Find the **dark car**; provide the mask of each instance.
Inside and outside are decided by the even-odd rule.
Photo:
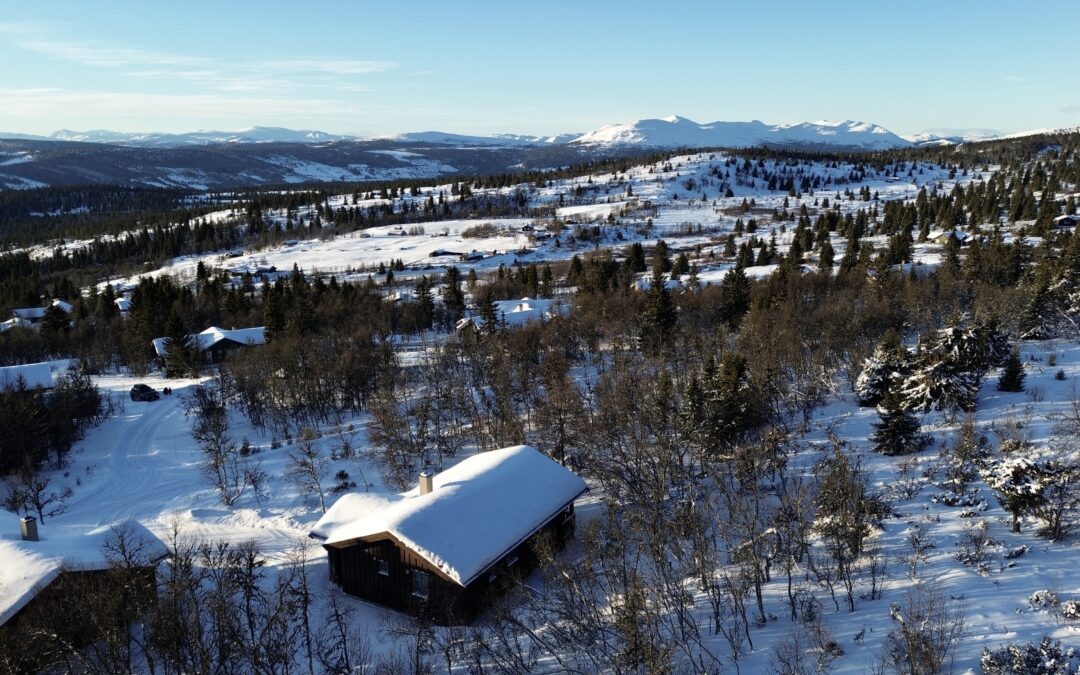
[[[145,384],[140,383],[133,386],[130,392],[130,396],[133,401],[155,401],[159,399],[159,393],[151,387]]]

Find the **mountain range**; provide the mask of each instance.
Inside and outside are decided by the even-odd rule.
[[[769,147],[809,150],[874,151],[923,145],[943,145],[995,137],[989,130],[945,130],[904,138],[877,124],[856,121],[830,122],[825,121],[771,125],[760,121],[699,123],[681,116],[670,117],[603,126],[590,132],[543,136],[508,134],[484,136],[425,131],[375,138],[272,127],[253,127],[238,131],[200,131],[185,133],[129,133],[103,130],[83,131],[61,130],[45,136],[0,132],[0,189],[21,189],[54,185],[115,184],[206,189],[332,181],[352,182],[424,178],[453,174],[468,175],[558,166],[606,157],[631,155],[650,148]]]
[[[566,133],[553,136],[502,134],[486,136],[457,134],[438,131],[412,132],[377,138],[333,134],[315,130],[295,130],[277,127],[252,127],[237,131],[199,131],[184,133],[134,133],[105,130],[75,131],[64,129],[45,136],[0,132],[0,138],[27,140],[84,142],[158,148],[208,145],[226,143],[315,143],[382,140],[474,146],[522,146],[572,143],[586,145],[630,145],[654,147],[744,147],[766,145],[821,145],[868,149],[884,149],[910,146],[911,142],[878,125],[858,121],[826,122],[771,125],[756,120],[748,122],[716,122],[701,124],[687,118],[674,115],[659,119],[645,119],[629,123],[608,125],[586,133]]]

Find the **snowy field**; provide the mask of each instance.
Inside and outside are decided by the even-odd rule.
[[[879,212],[886,201],[914,199],[920,190],[949,192],[957,185],[984,179],[990,174],[976,171],[953,176],[943,167],[920,165],[908,176],[879,175],[869,168],[815,163],[797,167],[799,180],[819,180],[824,185],[797,198],[741,171],[742,159],[714,153],[679,156],[655,165],[636,166],[621,174],[604,173],[556,181],[542,188],[527,184],[498,189],[476,189],[473,196],[525,194],[530,206],[551,214],[538,218],[470,218],[371,228],[336,236],[324,235],[317,229],[297,230],[297,243],[243,251],[238,257],[227,258],[220,252],[178,258],[156,270],[129,277],[101,280],[122,291],[134,286],[141,276],[173,275],[190,282],[200,261],[209,268],[237,270],[273,267],[285,273],[295,265],[306,273],[335,274],[340,279],[364,279],[382,265],[402,260],[408,269],[396,276],[399,282],[412,280],[422,274],[439,276],[450,265],[480,273],[511,265],[566,260],[600,246],[618,251],[635,241],[650,245],[664,238],[674,252],[696,250],[715,254],[718,263],[700,269],[703,283],[717,282],[731,265],[720,259],[725,238],[736,231],[736,221],[756,220],[757,230],[736,235],[736,246],[756,238],[767,243],[775,237],[779,253],[788,250],[796,220],[774,221],[774,211],[797,215],[804,205],[812,222],[825,210],[824,199],[842,215],[877,206]],[[450,183],[421,188],[416,195],[404,194],[396,200],[379,198],[354,200],[348,193],[327,198],[326,203],[333,211],[341,207],[420,206],[429,198],[453,199]],[[284,226],[288,219],[310,223],[314,218],[314,208],[306,206],[294,211],[267,211],[262,214],[267,224]],[[916,260],[933,264],[940,247],[923,243],[916,249]],[[601,225],[599,242],[575,240],[576,229]],[[227,209],[205,216],[214,222],[241,222],[241,215]],[[491,236],[463,236],[468,229],[491,224],[496,232]],[[751,172],[772,172],[788,167],[765,160]],[[846,242],[834,233],[831,241],[839,260]],[[864,186],[877,196],[872,202],[862,201],[857,192]],[[32,248],[33,256],[52,255],[52,247]],[[480,253],[476,260],[462,261],[458,254]],[[67,242],[63,247],[69,251],[88,242]],[[743,200],[754,200],[750,211],[742,211]],[[885,239],[871,237],[866,240],[879,246]],[[534,232],[521,231],[528,224]]]

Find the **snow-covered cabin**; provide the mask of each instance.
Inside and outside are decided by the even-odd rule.
[[[32,328],[33,324],[28,320],[16,317],[2,322],[0,322],[0,333],[5,332],[13,328]]]
[[[51,595],[59,593],[65,577],[108,572],[114,563],[108,544],[122,539],[137,566],[152,580],[153,568],[168,552],[165,544],[142,525],[134,521],[125,521],[89,530],[48,524],[40,525],[33,519],[22,519],[8,511],[0,510],[0,596],[0,631],[27,620],[34,611],[48,612],[48,605],[57,599]]]
[[[132,304],[130,298],[124,297],[120,297],[113,300],[122,318],[126,318],[129,316]]]
[[[955,229],[950,231],[933,231],[928,234],[928,239],[934,243],[940,245],[944,245],[948,242],[950,237],[955,238],[961,246],[970,243],[971,235],[964,231]]]
[[[199,333],[188,336],[194,341],[194,345],[203,356],[206,363],[217,363],[228,353],[248,346],[261,345],[266,343],[265,326],[228,330],[212,326]],[[167,343],[167,338],[159,337],[152,341],[153,347],[157,356],[162,359],[166,358],[168,350]]]
[[[28,308],[17,308],[12,310],[12,319],[28,323],[30,325],[37,325],[45,316],[48,307],[30,307]],[[54,299],[50,305],[58,307],[68,314],[72,314],[73,306],[65,301],[58,299]]]
[[[565,312],[567,307],[555,299],[531,298],[526,296],[518,300],[495,301],[496,307],[499,319],[504,325],[512,327],[521,326],[534,321],[543,321]],[[482,317],[476,315],[460,319],[456,325],[456,331],[461,332],[467,330],[481,330],[485,323]]]
[[[1053,226],[1056,228],[1073,228],[1080,224],[1080,215],[1070,214],[1057,217],[1053,219]]]
[[[468,623],[483,610],[490,593],[497,592],[508,576],[526,575],[538,561],[538,552],[547,547],[559,547],[572,537],[574,529],[574,501],[588,489],[581,478],[530,446],[516,446],[473,455],[439,474],[422,474],[419,487],[401,494],[348,493],[335,502],[314,527],[310,536],[321,541],[328,554],[331,580],[349,593],[395,609],[414,613],[424,609],[439,623]]]
[[[51,389],[53,385],[53,369],[49,362],[37,363],[0,367],[0,391],[17,387],[21,381],[29,389],[39,388],[44,389]]]

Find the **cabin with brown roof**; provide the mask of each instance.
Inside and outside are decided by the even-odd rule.
[[[439,624],[463,624],[472,622],[512,578],[522,578],[536,567],[544,552],[558,549],[573,537],[575,522],[574,501],[588,489],[580,477],[531,447],[517,446],[473,455],[440,474],[422,474],[419,487],[396,496],[354,492],[339,499],[316,525],[310,536],[322,541],[328,555],[331,580],[349,594],[407,613],[424,616]]]

